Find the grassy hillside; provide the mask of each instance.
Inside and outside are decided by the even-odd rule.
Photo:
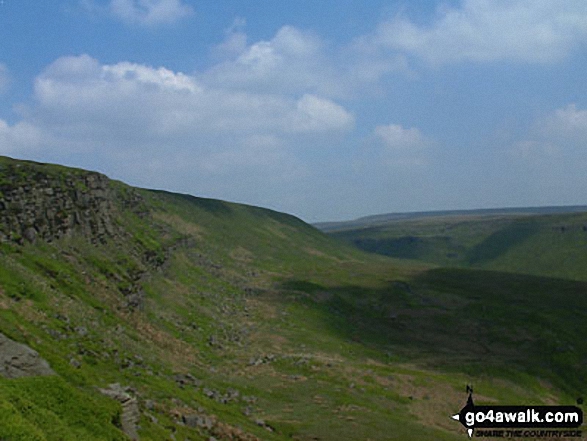
[[[118,382],[140,404],[139,438],[146,440],[264,439],[269,440],[463,439],[462,426],[448,418],[465,404],[464,384],[474,383],[479,403],[530,404],[553,403],[570,404],[585,392],[587,344],[580,337],[587,329],[586,282],[482,270],[438,269],[430,265],[367,254],[332,239],[293,216],[259,208],[163,192],[138,189],[108,180],[108,203],[100,203],[101,216],[108,218],[103,230],[96,227],[98,220],[85,210],[85,199],[69,187],[88,181],[85,171],[3,159],[0,165],[0,209],[17,218],[22,207],[7,195],[30,199],[35,189],[15,191],[32,185],[31,176],[40,177],[82,206],[77,214],[61,213],[63,219],[79,219],[61,236],[43,240],[2,226],[5,239],[0,246],[0,333],[33,348],[50,363],[57,376],[0,379],[0,440],[129,439],[122,431],[124,416],[121,404],[98,391]],[[480,247],[475,256],[482,260],[493,252]]]
[[[390,222],[373,227],[340,230],[330,234],[335,237],[366,251],[403,259],[412,259],[443,266],[475,268],[581,280],[587,280],[587,212],[544,215],[496,215],[442,216]]]

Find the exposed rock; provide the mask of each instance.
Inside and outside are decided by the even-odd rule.
[[[214,427],[214,420],[209,417],[205,415],[183,415],[182,420],[185,425],[189,427],[195,428],[199,428],[209,430]]]
[[[262,427],[270,432],[274,432],[275,430],[274,428],[261,419],[256,419],[255,422],[255,424],[261,427]]]
[[[153,415],[149,414],[146,414],[146,417],[154,424],[159,424],[159,420]]]
[[[80,336],[83,337],[87,336],[88,332],[86,327],[81,326],[75,328],[76,333]]]
[[[176,383],[180,388],[184,388],[185,386],[200,387],[203,383],[192,375],[188,373],[189,374],[177,374],[173,376],[173,378]]]
[[[132,440],[139,440],[137,428],[140,417],[140,412],[137,399],[130,394],[129,388],[123,388],[120,384],[116,383],[114,384],[110,384],[108,388],[98,390],[103,394],[120,402],[122,406],[121,427],[124,433]]]
[[[270,355],[264,355],[260,357],[251,357],[249,360],[248,365],[251,366],[258,366],[262,364],[269,363],[276,361],[277,357],[272,354],[268,354]]]
[[[24,240],[33,243],[39,238],[49,241],[71,234],[74,229],[78,229],[93,241],[103,241],[115,231],[111,216],[112,208],[108,178],[97,173],[88,173],[84,175],[65,174],[61,176],[40,172],[31,167],[20,165],[18,172],[15,167],[2,170],[9,180],[1,188],[3,205],[8,209],[0,211],[0,231],[3,230],[4,240],[8,239],[20,243]],[[21,180],[28,175],[34,177],[26,180],[26,187]]]
[[[155,402],[152,400],[146,400],[144,404],[146,409],[153,411],[155,408]]]
[[[28,242],[33,243],[34,243],[36,239],[37,233],[36,229],[32,227],[29,227],[25,229],[23,233],[23,236]]]
[[[51,242],[61,237],[68,236],[77,231],[95,243],[106,242],[108,238],[116,235],[118,230],[114,221],[116,206],[131,210],[140,215],[146,211],[141,197],[137,192],[129,191],[122,196],[114,190],[109,179],[105,176],[95,172],[47,166],[28,161],[8,161],[0,165],[0,242],[9,241],[22,244],[26,242],[33,243],[39,240]]]
[[[56,374],[46,361],[40,357],[38,353],[26,345],[15,342],[4,335],[0,333],[0,375],[9,378],[14,378],[32,376],[43,376]]]

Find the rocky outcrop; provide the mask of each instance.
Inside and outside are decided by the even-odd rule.
[[[15,378],[31,376],[43,376],[56,374],[46,361],[40,357],[38,353],[26,345],[15,342],[4,335],[0,333],[0,375],[7,378]]]
[[[132,440],[140,440],[137,431],[140,416],[140,412],[137,399],[130,394],[130,390],[127,388],[123,388],[119,383],[109,385],[109,387],[104,389],[99,389],[101,393],[112,398],[121,403],[122,409],[122,414],[120,420],[121,430]]]
[[[19,161],[0,156],[0,242],[10,242],[22,244],[39,240],[50,242],[77,232],[95,243],[103,243],[120,233],[116,220],[118,210],[128,210],[142,217],[148,214],[142,196],[132,188],[122,185],[118,185],[102,174],[83,170],[26,161]]]
[[[95,242],[102,241],[114,234],[115,228],[112,218],[112,197],[108,178],[98,173],[62,168],[57,169],[26,162],[14,161],[0,164],[0,241],[33,242],[39,239],[50,241],[66,236],[77,230]]]

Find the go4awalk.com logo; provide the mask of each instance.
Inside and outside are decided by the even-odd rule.
[[[583,412],[579,407],[573,406],[497,406],[475,405],[473,401],[472,388],[467,386],[468,395],[467,404],[456,414],[451,418],[460,422],[465,428],[469,436],[482,437],[517,438],[579,438],[583,435],[579,429],[583,422]]]

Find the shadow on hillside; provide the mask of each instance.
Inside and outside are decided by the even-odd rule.
[[[301,280],[288,280],[280,287],[290,295],[287,300],[298,302],[316,312],[329,331],[336,336],[379,351],[383,354],[390,353],[403,359],[446,368],[489,374],[506,371],[519,371],[546,378],[571,393],[586,392],[583,378],[587,378],[587,344],[582,337],[587,333],[587,283],[558,279],[488,271],[461,269],[434,269],[422,273],[410,281],[391,281],[383,288],[375,290],[356,286],[325,287],[315,283]]]
[[[536,222],[530,220],[528,221],[519,221],[512,224],[491,234],[480,243],[468,251],[466,259],[470,265],[482,264],[488,262],[497,258],[504,254],[510,249],[525,242],[540,230]]]

